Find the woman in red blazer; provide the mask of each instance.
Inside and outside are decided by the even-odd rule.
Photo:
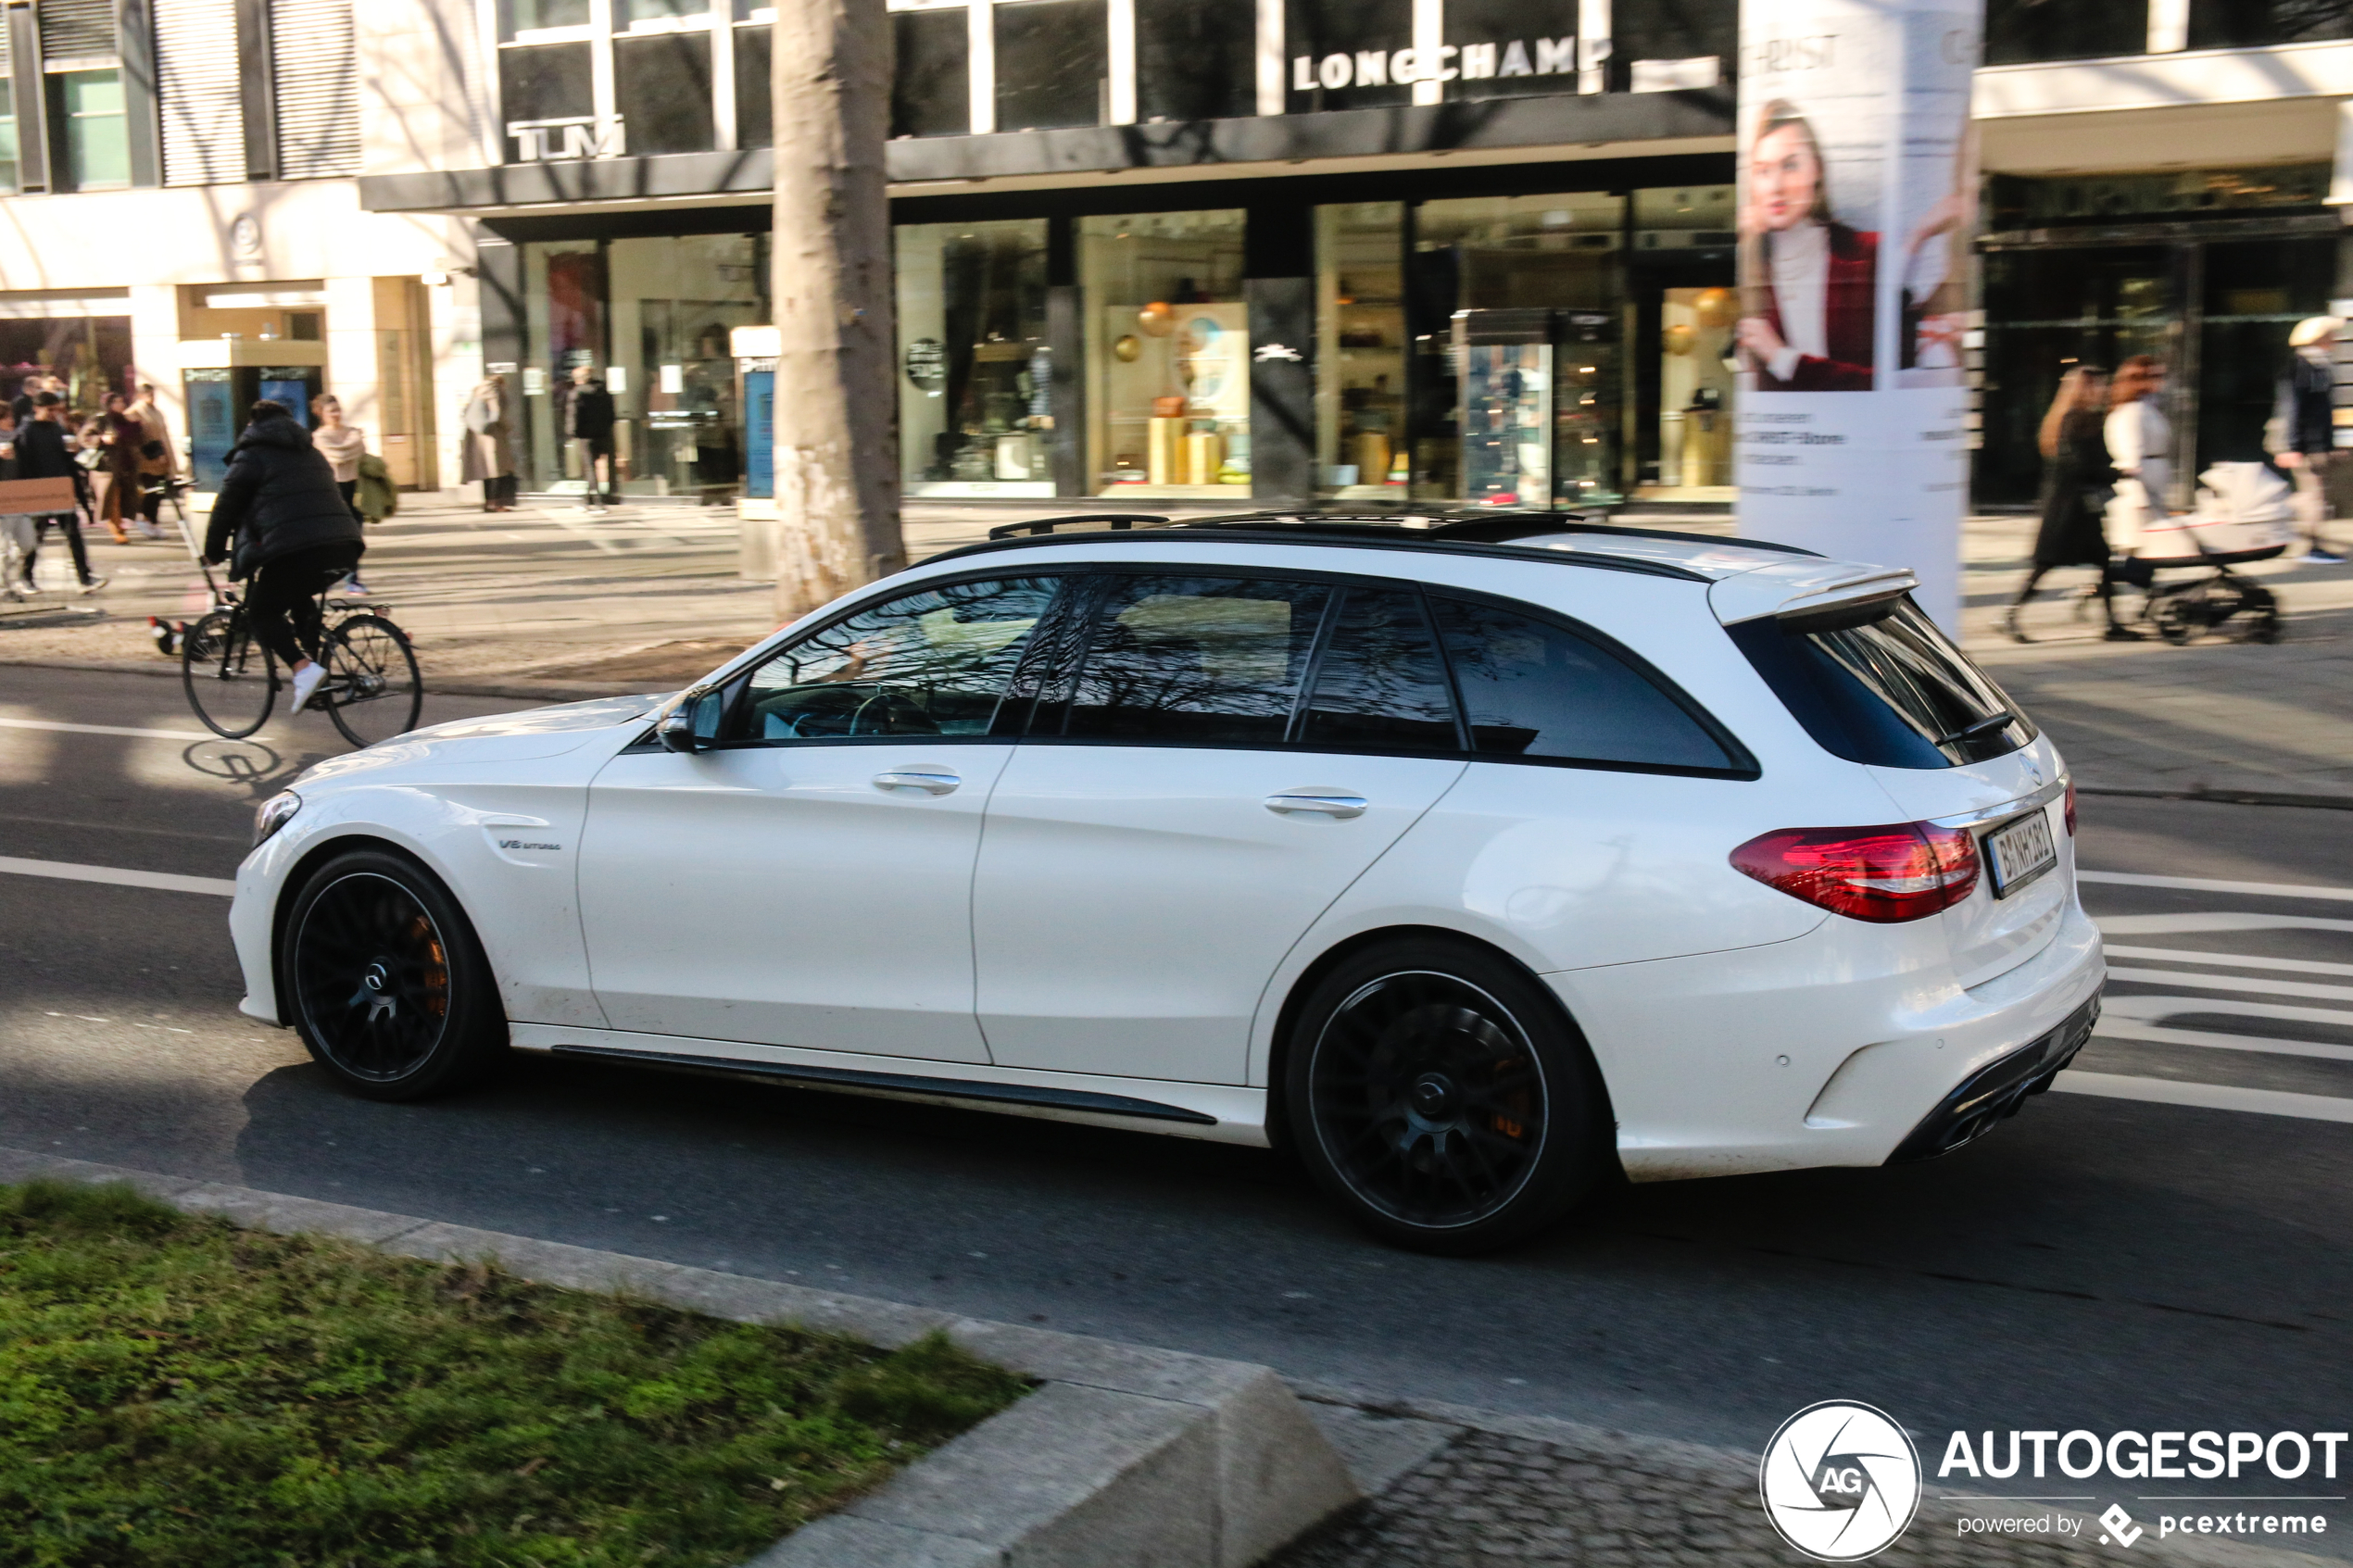
[[[1742,218],[1744,248],[1744,313],[1735,337],[1761,391],[1868,391],[1873,386],[1876,272],[1880,235],[1838,223],[1831,215],[1818,141],[1807,121],[1785,100],[1767,105],[1750,150],[1748,202]]]

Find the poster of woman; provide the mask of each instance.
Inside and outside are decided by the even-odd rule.
[[[1734,339],[1754,390],[1796,392],[1869,391],[1874,383],[1879,233],[1842,220],[1831,198],[1829,160],[1811,121],[1788,99],[1767,103],[1755,118],[1743,167],[1745,191],[1741,214],[1743,312]]]

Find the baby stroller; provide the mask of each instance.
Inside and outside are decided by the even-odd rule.
[[[2145,591],[2144,617],[2167,642],[2183,645],[2204,632],[2217,630],[2237,640],[2273,644],[2284,634],[2277,597],[2268,587],[2230,569],[2281,556],[2294,540],[2296,530],[2290,486],[2270,465],[2258,462],[2223,462],[2211,465],[2200,477],[2196,511],[2144,527],[2133,557],[2123,564],[2121,576]],[[2157,582],[2158,571],[2202,568],[2202,576],[2171,583]]]

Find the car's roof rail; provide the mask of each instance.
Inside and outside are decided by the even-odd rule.
[[[1171,520],[1166,516],[1154,514],[1102,513],[1076,515],[1000,525],[988,530],[987,536],[991,542],[1019,537],[1051,534],[1059,528],[1090,524],[1107,525],[1112,531],[1128,531],[1139,525],[1167,525]]]

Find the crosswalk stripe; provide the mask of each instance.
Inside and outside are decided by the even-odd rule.
[[[2353,1061],[2353,1046],[2324,1044],[2269,1036],[2181,1029],[2146,1024],[2127,1019],[2103,1016],[2095,1034],[2096,1038],[2293,1056],[2322,1060]]]
[[[2214,967],[2243,968],[2301,973],[2353,976],[2353,964],[2162,947],[2108,945],[2104,948],[2108,957],[2145,960]]]
[[[2333,985],[2259,977],[2201,974],[2179,971],[2110,966],[2107,974],[2109,981],[2161,985],[2191,988],[2353,1002],[2353,986]]]
[[[2052,1086],[2055,1091],[2113,1098],[2207,1109],[2214,1109],[2353,1124],[2353,1099],[2260,1089],[2104,1073],[2072,1069],[2059,1073]]]
[[[0,857],[0,873],[226,897],[233,897],[237,889],[233,880],[139,871],[130,869]]]
[[[2353,888],[2179,877],[2147,874],[2079,870],[2076,874],[2079,883],[2173,889],[2248,896],[2288,897],[2333,901],[2353,901]]]
[[[208,732],[200,732],[118,726],[38,720],[0,718],[0,728],[19,729],[139,738],[150,738],[187,741],[203,741],[220,738]]]

